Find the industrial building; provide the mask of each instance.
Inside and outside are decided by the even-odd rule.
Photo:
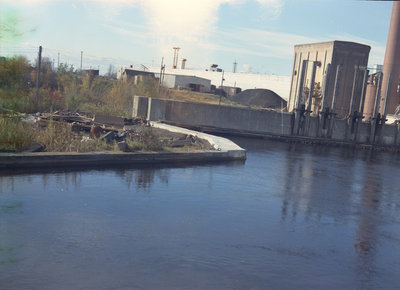
[[[226,97],[231,97],[241,92],[243,90],[239,87],[233,86],[219,86],[219,90],[222,90],[225,94]]]
[[[288,107],[289,112],[300,109],[311,111],[313,115],[324,110],[328,106],[338,118],[343,118],[349,115],[353,107],[358,109],[361,98],[363,86],[362,87],[363,80],[360,76],[366,70],[370,51],[370,46],[352,42],[338,41],[330,41],[330,42],[296,45],[294,49],[294,58]]]
[[[193,76],[184,75],[166,74],[162,74],[162,85],[168,88],[181,89],[187,89],[193,91],[200,92],[204,92],[208,93],[211,89],[211,80],[199,77]],[[160,74],[155,73],[156,78],[160,78]]]
[[[137,81],[139,79],[138,76],[146,76],[155,77],[155,74],[152,72],[141,70],[134,69],[132,66],[128,68],[126,67],[122,67],[118,68],[117,73],[117,79],[120,79],[125,81],[129,80],[133,80]]]

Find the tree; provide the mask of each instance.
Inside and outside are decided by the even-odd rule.
[[[26,58],[21,56],[9,58],[1,57],[0,60],[0,97],[8,97],[19,96],[27,92],[32,86],[30,78],[30,74],[33,69]]]

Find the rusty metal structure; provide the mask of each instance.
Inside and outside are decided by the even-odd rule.
[[[400,1],[393,1],[393,5],[391,18],[385,54],[383,69],[382,87],[379,112],[384,116],[385,110],[390,114],[393,114],[400,102],[400,93],[399,89],[400,79]]]

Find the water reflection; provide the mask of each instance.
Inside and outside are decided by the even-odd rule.
[[[72,189],[79,190],[84,183],[85,176],[90,175],[96,175],[100,176],[114,171],[115,176],[119,178],[127,189],[131,189],[148,191],[156,179],[164,184],[168,184],[170,174],[168,169],[179,168],[186,168],[203,167],[209,169],[209,177],[208,184],[210,187],[213,183],[213,167],[208,163],[200,164],[195,165],[185,164],[147,165],[143,165],[131,167],[127,166],[110,168],[89,168],[85,169],[73,168],[64,169],[56,168],[45,169],[45,168],[29,170],[15,170],[8,172],[0,171],[0,192],[15,192],[16,183],[31,184],[38,183],[36,179],[39,177],[41,181],[39,183],[45,191],[48,185],[54,182],[61,188],[66,191]],[[240,160],[238,161],[230,161],[223,163],[223,167],[230,168],[244,165],[245,161]]]
[[[28,283],[39,288],[59,288],[68,284],[72,288],[107,289],[132,287],[152,289],[161,288],[264,289],[311,289],[336,288],[362,289],[379,288],[389,289],[400,287],[397,277],[400,266],[400,205],[399,187],[400,159],[394,155],[353,150],[249,140],[237,142],[248,149],[247,162],[209,165],[100,169],[9,174],[0,177],[0,264],[0,284],[12,288],[24,288]]]
[[[79,170],[81,171],[69,171],[65,172],[59,171],[54,171],[46,173],[39,173],[36,175],[27,175],[23,174],[15,176],[0,177],[0,192],[14,192],[15,190],[16,182],[34,185],[35,181],[34,176],[40,178],[40,184],[43,190],[47,190],[49,184],[55,183],[62,191],[79,190],[85,182],[84,180],[88,173],[91,174],[101,175],[107,172],[103,170],[97,171]],[[154,168],[148,167],[149,168],[133,169],[118,169],[114,170],[115,176],[120,179],[127,189],[145,190],[149,190],[156,176],[159,180],[159,181],[168,185],[168,171],[156,170]]]
[[[364,184],[361,193],[361,198],[359,206],[359,216],[356,235],[356,242],[354,246],[357,253],[357,258],[355,262],[359,274],[363,276],[362,281],[370,281],[372,276],[376,273],[375,257],[376,253],[376,247],[379,242],[380,233],[377,229],[381,226],[379,222],[381,218],[379,215],[379,204],[383,194],[382,189],[382,178],[375,164],[369,164],[364,173]]]
[[[285,224],[288,219],[294,223],[299,215],[309,222],[313,219],[322,224],[327,224],[326,217],[332,217],[329,223],[340,223],[344,221],[350,225],[354,223],[355,229],[353,241],[355,255],[354,266],[355,271],[360,277],[361,288],[367,288],[378,285],[373,277],[380,271],[377,262],[378,248],[382,246],[381,238],[389,238],[396,243],[400,242],[398,234],[389,233],[383,234],[382,229],[389,224],[393,223],[392,217],[396,217],[398,228],[399,204],[398,188],[400,184],[397,177],[399,165],[399,156],[386,153],[360,150],[336,149],[316,146],[306,148],[300,145],[285,144],[284,172],[282,172],[283,188],[281,207],[281,223]],[[261,147],[257,146],[256,150],[276,151],[264,143]],[[339,241],[342,237],[333,237],[333,239]]]
[[[150,189],[151,185],[154,181],[156,175],[161,183],[168,184],[168,177],[169,175],[167,171],[161,170],[157,170],[157,171],[152,168],[143,168],[145,169],[133,170],[124,170],[126,169],[116,171],[116,175],[122,179],[129,190],[133,185],[136,190],[141,190],[141,189],[145,191]]]

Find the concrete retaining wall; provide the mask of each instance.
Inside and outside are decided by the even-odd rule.
[[[280,113],[275,111],[270,111],[242,108],[230,106],[223,106],[195,103],[158,99],[135,96],[134,101],[133,116],[141,116],[153,121],[166,121],[189,126],[195,126],[214,127],[252,132],[259,132],[280,135],[291,135],[292,114],[284,112]]]
[[[300,138],[311,138],[318,139],[324,142],[327,141],[351,143],[370,144],[378,146],[400,146],[399,129],[397,125],[378,125],[375,130],[372,129],[373,123],[362,122],[351,124],[351,121],[344,119],[336,119],[330,120],[325,129],[322,128],[322,120],[318,117],[312,116],[308,119],[304,116],[296,128],[295,119],[295,114],[291,113],[245,108],[230,106],[224,106],[151,98],[134,96],[133,116],[141,116],[153,121],[162,121],[188,127],[195,127],[214,128],[224,132],[257,134],[281,137]]]

